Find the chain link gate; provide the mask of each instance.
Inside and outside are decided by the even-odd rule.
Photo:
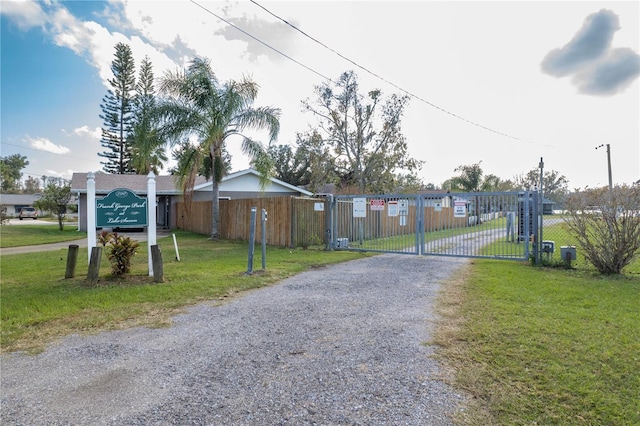
[[[536,192],[502,192],[484,193],[461,193],[402,195],[335,196],[331,202],[331,245],[334,249],[408,254],[526,260],[536,251],[535,244],[538,233],[539,216]]]

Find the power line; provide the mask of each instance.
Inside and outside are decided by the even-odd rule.
[[[254,36],[231,22],[224,18],[218,15],[209,9],[200,4],[196,0],[191,0],[191,2],[205,11],[231,26],[249,37],[288,59],[297,64],[312,72],[317,75],[329,81],[333,81],[331,79],[325,76],[319,72],[300,62],[281,51]]]
[[[333,49],[300,29],[286,20],[275,14],[254,0],[249,1],[262,9],[274,17],[318,44],[357,67],[386,83],[401,91],[409,96],[422,102],[442,112],[452,116],[467,123],[485,130],[499,135],[505,137],[525,143],[534,144],[533,142],[522,139],[491,128],[463,117],[433,103],[413,93],[406,90],[376,73],[361,65]],[[541,145],[543,146],[552,147],[548,145]]]
[[[42,150],[24,146],[5,142],[0,143],[3,145],[16,147],[21,149],[25,149],[33,151],[42,152],[48,152]],[[74,158],[81,160],[88,161],[93,161],[89,159],[68,154],[61,154],[49,152],[50,154],[57,155],[64,155],[65,157]]]

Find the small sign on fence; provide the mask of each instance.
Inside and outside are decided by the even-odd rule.
[[[466,201],[464,200],[458,200],[454,201],[454,217],[466,217]]]
[[[353,201],[353,217],[356,218],[365,218],[366,216],[366,198],[354,198]]]
[[[398,201],[389,201],[388,204],[388,216],[390,217],[394,217],[398,216],[399,212],[398,205]]]
[[[370,202],[370,209],[373,211],[384,211],[385,206],[385,202],[384,199],[372,199]]]

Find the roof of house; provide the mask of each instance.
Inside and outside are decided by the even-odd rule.
[[[126,188],[136,193],[146,194],[148,181],[148,176],[144,175],[130,174],[112,174],[99,171],[95,173],[95,183],[96,193],[107,193],[117,188]],[[182,194],[176,182],[176,176],[170,175],[159,175],[155,177],[156,185],[156,193],[161,195]],[[87,173],[74,173],[71,182],[71,192],[87,193]],[[200,178],[203,183],[205,178]]]
[[[110,174],[99,171],[95,173],[95,181],[96,193],[107,193],[117,188],[126,188],[138,194],[146,194],[148,179],[147,175],[123,174]],[[172,175],[160,175],[155,177],[156,185],[156,193],[160,195],[181,195],[182,191],[177,184],[177,177]],[[222,177],[221,186],[236,180],[245,184],[245,188],[247,182],[256,183],[260,177],[260,173],[252,169],[248,169],[237,172]],[[264,192],[283,192],[287,191],[296,192],[306,195],[313,195],[313,193],[275,178],[270,178]],[[74,173],[71,182],[71,191],[79,193],[86,193],[87,179],[87,173]],[[201,176],[197,176],[193,191],[207,191],[211,189],[212,182]]]
[[[222,190],[222,187],[227,186],[226,190],[234,190],[230,184],[232,181],[236,181],[242,185],[252,185],[259,186],[259,180],[261,176],[259,172],[253,169],[247,169],[232,173],[223,177],[220,184]],[[313,193],[302,188],[290,184],[275,178],[269,178],[269,182],[264,189],[265,192],[297,192],[309,196],[313,195]],[[195,186],[193,191],[208,191],[212,185],[212,181],[208,181]],[[225,185],[225,183],[229,183],[229,185]]]
[[[40,194],[1,194],[1,198],[0,203],[4,205],[30,205],[34,202],[40,199],[42,195]]]

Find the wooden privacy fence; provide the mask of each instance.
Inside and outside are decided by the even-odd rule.
[[[256,224],[256,240],[260,241],[262,237],[260,221],[262,208],[267,211],[268,217],[266,224],[266,241],[268,245],[288,247],[315,245],[325,242],[326,235],[325,214],[329,209],[323,198],[278,197],[229,200],[220,200],[220,213],[219,234],[221,239],[249,241],[251,208],[257,207]],[[211,231],[211,201],[206,201],[191,203],[188,209],[185,203],[176,203],[177,223],[178,228],[205,235],[209,235]]]

